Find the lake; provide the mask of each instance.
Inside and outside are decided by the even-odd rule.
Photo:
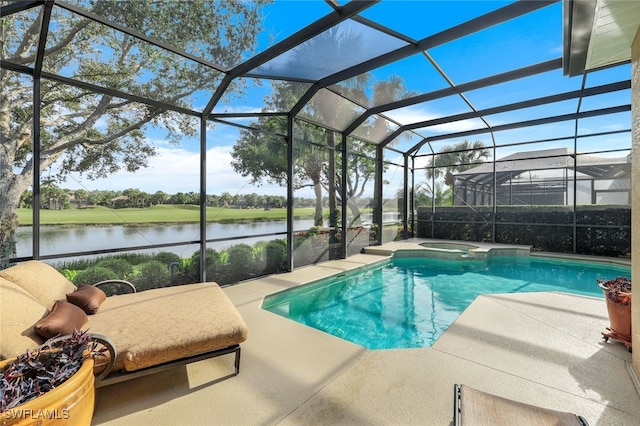
[[[40,236],[40,256],[65,253],[151,245],[195,240],[199,238],[200,225],[196,223],[185,223],[183,224],[162,224],[142,226],[124,225],[79,225],[75,226],[41,225]],[[259,241],[285,237],[286,235],[258,237],[251,237],[252,235],[286,233],[286,221],[234,224],[208,223],[207,228],[207,239],[243,238],[239,239],[209,243],[208,247],[220,250],[239,243],[253,244]],[[19,227],[17,233],[17,257],[32,256],[32,245],[33,231],[30,227]],[[154,252],[165,251],[173,252],[183,257],[189,257],[200,248],[198,244],[191,244],[150,250]],[[296,231],[307,230],[313,226],[313,220],[296,220],[293,225]]]

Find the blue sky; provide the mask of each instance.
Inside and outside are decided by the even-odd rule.
[[[562,56],[562,4],[558,3],[526,16],[434,48],[428,52],[456,85]],[[147,135],[159,149],[160,155],[150,160],[150,167],[135,173],[118,173],[103,181],[89,181],[76,177],[62,186],[98,189],[107,186],[114,189],[136,188],[149,192],[160,190],[171,193],[181,191],[198,191],[199,174],[198,139],[186,138],[180,147],[166,145],[162,130],[148,130]],[[482,1],[401,1],[385,0],[362,12],[363,16],[417,40],[424,38],[510,3]],[[238,130],[230,126],[217,125],[208,132],[208,148],[207,193],[218,194],[223,192],[240,193],[285,194],[285,188],[267,186],[255,187],[231,170],[229,152],[238,135]],[[540,96],[578,89],[582,79],[563,77],[560,70],[528,79],[466,93],[467,97],[478,110]],[[324,1],[278,1],[265,9],[265,32],[260,35],[258,52],[288,36],[332,11]],[[417,55],[373,71],[374,80],[384,80],[395,74],[403,78],[408,89],[417,93],[425,93],[447,87],[448,83],[433,67],[425,56]],[[469,111],[468,106],[458,97],[450,97],[425,104],[414,105],[398,111],[389,112],[388,116],[402,124]],[[496,133],[496,143],[500,144],[572,134],[575,122],[566,122],[553,125]],[[491,125],[577,111],[577,101],[568,101],[540,108],[487,117]],[[253,89],[241,102],[220,106],[232,111],[260,111],[265,95],[269,94],[270,86],[267,80],[262,87]],[[580,124],[580,132],[629,127],[630,114],[621,114],[613,121],[609,118],[593,118]],[[630,147],[630,134],[580,142],[580,151],[590,151],[593,146]],[[476,119],[418,131],[427,136],[482,127],[482,123]],[[601,84],[630,76],[629,67],[619,67],[600,76],[594,75],[587,80],[587,86]],[[627,92],[585,100],[581,110],[596,109],[629,96]],[[523,148],[500,149],[498,157],[520,150],[546,149],[569,145],[573,148],[573,142],[562,141]],[[436,149],[460,140],[447,140],[433,144]],[[491,146],[491,138],[484,135],[472,139],[479,139]],[[312,197],[312,191],[301,191],[298,195]],[[388,158],[399,163],[401,157],[392,155]],[[399,146],[406,147],[411,142],[401,141]]]

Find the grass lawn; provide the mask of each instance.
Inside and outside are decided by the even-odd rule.
[[[129,224],[162,223],[199,222],[199,206],[193,205],[158,205],[148,208],[135,208],[113,209],[102,207],[95,207],[79,209],[74,208],[63,210],[40,210],[40,224],[45,225],[82,224]],[[286,220],[286,208],[274,208],[270,210],[256,209],[244,209],[207,207],[207,221],[226,223],[249,221],[257,221]],[[20,225],[29,225],[33,223],[31,209],[18,209],[18,219]],[[294,210],[294,219],[313,219],[314,208],[299,208]]]

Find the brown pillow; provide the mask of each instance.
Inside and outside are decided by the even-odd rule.
[[[88,321],[88,317],[82,309],[64,300],[60,300],[55,303],[51,312],[45,317],[36,323],[35,328],[35,333],[46,339],[59,335],[65,335],[72,334],[75,329],[80,330],[83,325]]]
[[[90,315],[97,312],[101,303],[105,301],[107,296],[101,289],[87,284],[80,284],[75,292],[66,294],[67,301],[83,309],[86,314]]]

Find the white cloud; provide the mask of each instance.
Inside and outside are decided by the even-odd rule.
[[[422,106],[411,106],[387,112],[384,114],[402,124],[408,124],[431,120],[451,114],[435,113],[430,111]],[[434,133],[438,134],[445,133],[453,133],[487,127],[480,119],[470,119],[466,120],[458,121],[417,129],[416,130],[423,133]],[[459,113],[471,111],[465,110]]]
[[[95,181],[79,178],[76,174],[60,186],[71,189],[104,190],[123,190],[129,188],[136,188],[149,193],[153,193],[160,190],[170,194],[180,192],[198,192],[200,183],[200,153],[188,151],[182,148],[173,148],[159,147],[157,156],[150,159],[148,167],[140,169],[135,172],[120,171],[106,178]],[[231,165],[231,146],[214,146],[207,151],[207,194],[219,194],[223,192],[236,193],[283,194],[285,190],[279,187],[265,185],[258,187],[251,185],[248,178],[244,178],[235,172]]]
[[[417,106],[410,106],[402,108],[385,112],[384,114],[390,118],[397,121],[402,124],[408,124],[428,120],[435,118],[436,115],[428,111],[424,108]]]

